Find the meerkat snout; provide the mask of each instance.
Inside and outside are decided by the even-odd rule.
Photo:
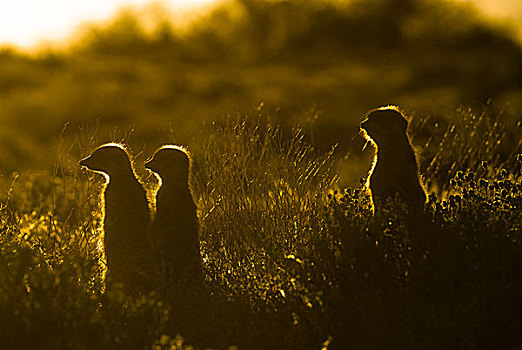
[[[156,173],[164,180],[170,180],[178,182],[188,183],[190,160],[186,151],[183,147],[167,145],[162,147],[155,152],[152,158],[145,163],[145,168],[146,168]]]
[[[360,127],[373,142],[378,145],[387,144],[395,142],[407,141],[409,144],[409,140],[405,140],[407,133],[408,122],[401,113],[393,109],[378,109],[372,111],[368,114],[366,119],[361,122]]]
[[[86,168],[89,170],[97,172],[101,172],[110,176],[116,173],[130,170],[131,168],[128,154],[121,145],[109,143],[110,144],[105,144],[99,147],[90,155],[84,158],[79,162],[81,166]]]

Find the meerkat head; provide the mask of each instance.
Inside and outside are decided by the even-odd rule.
[[[406,131],[408,126],[408,121],[396,106],[389,106],[372,110],[367,115],[366,119],[361,122],[360,127],[365,133],[365,137],[370,139],[378,145],[395,144],[403,140],[406,135]]]
[[[181,182],[186,183],[188,182],[190,162],[190,157],[187,151],[183,147],[174,145],[165,145],[158,149],[154,154],[150,160],[145,163],[146,168],[158,174],[162,180],[168,180],[174,182]]]
[[[105,144],[99,147],[89,156],[80,161],[80,165],[92,171],[100,172],[109,176],[124,172],[130,169],[132,171],[128,153],[122,145],[114,143],[108,143],[110,144]]]

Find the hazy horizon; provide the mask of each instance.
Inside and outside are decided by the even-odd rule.
[[[165,14],[175,20],[179,20],[187,16],[190,12],[202,10],[208,5],[219,2],[221,0],[193,0],[189,2],[182,0],[162,0],[158,1],[144,0],[116,0],[106,1],[100,0],[75,2],[73,3],[61,0],[53,0],[34,4],[29,0],[19,0],[21,1],[0,4],[0,46],[13,46],[20,49],[30,49],[69,41],[76,31],[85,25],[103,23],[111,20],[121,10],[127,8],[142,10],[158,5],[162,5],[172,13]],[[522,42],[522,2],[515,0],[454,0],[453,1],[474,4],[487,19],[499,22],[513,29],[515,38]]]
[[[209,4],[218,2],[218,0],[160,0],[113,0],[107,1],[101,0],[79,1],[71,2],[60,0],[54,0],[38,3],[33,3],[29,0],[21,0],[16,2],[0,3],[0,46],[13,46],[23,49],[29,49],[43,45],[54,44],[69,40],[76,31],[87,25],[110,22],[117,13],[127,8],[143,11],[158,5],[170,13],[163,14],[171,17],[175,20],[185,16],[193,11],[198,11]]]

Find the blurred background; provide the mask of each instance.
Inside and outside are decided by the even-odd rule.
[[[431,122],[416,134],[415,143],[422,147],[424,131],[435,125],[452,122],[461,106],[479,111],[487,108],[492,115],[503,115],[503,122],[515,138],[520,135],[522,104],[522,3],[518,0],[225,0],[184,0],[149,3],[141,0],[125,1],[19,1],[0,4],[0,173],[4,176],[16,170],[52,168],[60,151],[80,158],[79,139],[94,131],[100,141],[116,140],[130,133],[131,146],[149,153],[161,143],[174,141],[192,146],[215,123],[222,123],[228,116],[245,115],[279,124],[286,130],[298,125],[304,129],[308,141],[321,151],[329,151],[335,144],[337,157],[346,161],[342,171],[346,185],[355,182],[364,171],[350,165],[350,161],[367,160],[369,156],[360,153],[364,140],[357,136],[358,124],[369,109],[388,104],[400,104],[414,120],[428,116]]]

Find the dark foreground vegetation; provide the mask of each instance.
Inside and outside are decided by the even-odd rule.
[[[431,194],[424,215],[412,217],[395,205],[372,214],[369,197],[361,187],[336,190],[338,175],[332,153],[321,155],[303,141],[303,133],[297,129],[288,140],[275,126],[231,119],[224,126],[214,126],[201,144],[192,149],[195,160],[192,183],[201,223],[201,254],[209,288],[219,301],[210,309],[179,310],[167,308],[155,294],[133,300],[117,290],[104,294],[103,255],[100,245],[100,180],[94,186],[73,160],[60,159],[54,173],[29,172],[12,179],[1,210],[0,265],[0,348],[37,349],[65,348],[112,349],[182,349],[188,344],[226,348],[233,345],[243,349],[342,349],[351,348],[374,349],[512,349],[522,346],[522,253],[521,240],[522,216],[522,194],[520,144],[510,143],[513,156],[499,165],[496,151],[488,149],[502,135],[473,133],[469,130],[488,122],[486,116],[461,114],[461,126],[450,126],[429,166],[422,169],[428,183],[438,191]],[[144,179],[150,191],[157,185],[150,175]],[[460,141],[460,133],[471,135]],[[451,146],[443,144],[452,138]]]

